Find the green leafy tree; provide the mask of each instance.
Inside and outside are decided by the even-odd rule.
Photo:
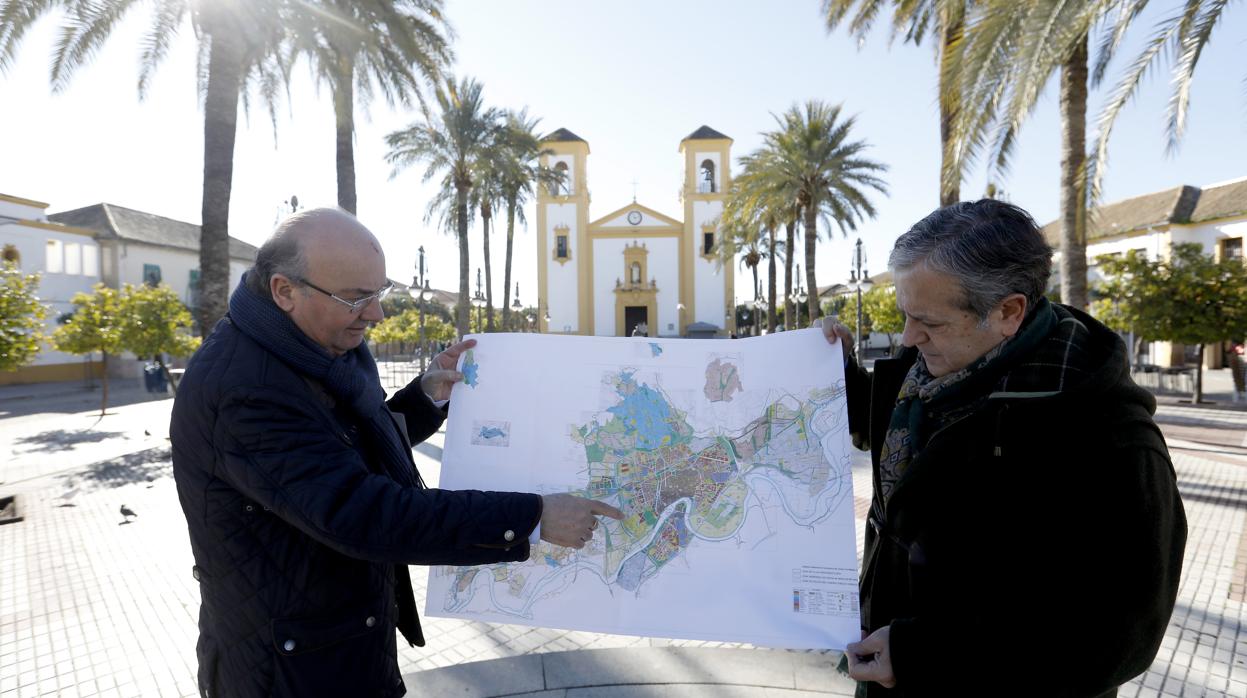
[[[863,295],[862,303],[864,314],[871,318],[871,331],[887,334],[890,354],[895,350],[896,343],[894,335],[898,335],[904,332],[904,317],[896,304],[895,289],[891,286],[876,286]]]
[[[449,78],[436,93],[437,111],[426,110],[424,121],[387,135],[387,162],[393,167],[392,178],[404,167],[425,163],[423,182],[441,176],[441,190],[430,204],[427,219],[442,211],[443,227],[453,229],[458,238],[460,257],[459,303],[457,309],[456,326],[461,335],[468,332],[470,307],[468,238],[471,195],[478,162],[490,156],[489,149],[495,142],[501,116],[500,111],[484,106],[481,83],[466,77],[457,84]]]
[[[121,347],[140,357],[152,357],[176,393],[177,386],[164,361],[165,354],[177,357],[190,356],[199,346],[202,340],[190,333],[193,322],[191,314],[175,292],[165,284],[157,286],[141,285],[136,287],[127,284],[121,294],[120,303],[123,320],[121,330]]]
[[[450,310],[444,305],[430,299],[420,301],[414,298],[408,293],[396,293],[389,294],[382,302],[382,308],[387,318],[400,314],[409,310],[418,310],[422,305],[426,316],[436,316],[444,322],[453,324],[453,316]]]
[[[117,354],[123,350],[122,333],[124,322],[121,292],[101,284],[96,284],[92,293],[78,293],[70,300],[75,309],[63,325],[55,331],[52,338],[54,347],[58,350],[77,355],[89,355],[99,351],[102,355],[103,375],[102,382],[101,417],[106,413],[108,397],[108,362],[110,354]]]
[[[411,308],[399,314],[389,316],[368,330],[367,337],[370,342],[379,344],[392,343],[418,345],[420,341],[420,332],[419,313],[417,308]],[[448,316],[444,318],[433,315],[426,314],[424,321],[424,338],[426,342],[451,342],[456,338],[455,329]]]
[[[37,294],[40,278],[38,274],[26,275],[12,262],[0,263],[0,371],[13,371],[32,362],[39,351],[47,309],[39,301]]]
[[[1145,338],[1198,346],[1198,358],[1194,386],[1193,403],[1201,402],[1203,359],[1206,345],[1247,334],[1247,270],[1239,259],[1215,260],[1196,243],[1173,244],[1169,258],[1152,262],[1136,252],[1121,258],[1101,258],[1102,269],[1107,277],[1103,290],[1104,297],[1093,308],[1116,329],[1128,328]]]

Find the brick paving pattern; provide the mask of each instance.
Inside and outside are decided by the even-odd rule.
[[[146,401],[119,388],[118,400],[124,404],[99,421],[88,400],[63,401],[44,411],[0,393],[0,495],[19,494],[26,520],[0,527],[0,698],[36,696],[196,696],[194,651],[199,600],[187,536],[172,478],[166,441],[169,400]],[[1169,400],[1157,415],[1170,442],[1191,529],[1178,605],[1157,659],[1146,673],[1122,688],[1121,696],[1247,696],[1247,607],[1243,601],[1247,567],[1247,412],[1178,406]],[[481,660],[563,650],[658,646],[737,647],[742,645],[632,637],[426,618],[427,647],[400,649],[400,666],[404,673]],[[869,496],[869,461],[864,453],[854,461],[859,556],[864,512],[861,501]],[[441,435],[417,449],[417,459],[427,480],[436,481]],[[1035,658],[1036,670],[1059,671],[1066,652],[1054,647],[1051,656]],[[412,570],[418,598],[424,595],[425,570]],[[127,524],[119,511],[123,503],[138,514]],[[1072,627],[1071,645],[1081,641]]]

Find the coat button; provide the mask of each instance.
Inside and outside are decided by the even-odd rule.
[[[193,566],[192,570],[192,574],[193,578],[197,581],[201,581],[202,575],[199,566]]]
[[[504,541],[510,542],[515,539],[515,533],[511,530],[507,530],[503,535]]]
[[[365,621],[365,625],[370,628],[375,626],[376,620],[374,616],[368,616]]]
[[[250,513],[254,511],[254,506],[250,504],[249,504],[244,507],[246,512]]]
[[[283,645],[284,650],[288,652],[292,652],[295,650],[296,644],[294,640],[288,638]]]

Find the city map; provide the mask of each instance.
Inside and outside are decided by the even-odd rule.
[[[545,335],[484,335],[460,365],[472,380],[456,385],[451,401],[440,483],[444,488],[530,491],[545,494],[567,492],[608,502],[626,513],[622,522],[604,517],[593,539],[580,551],[539,542],[526,562],[476,567],[431,567],[426,611],[428,615],[649,636],[748,642],[763,646],[837,648],[860,637],[848,435],[841,354],[814,329],[740,340],[704,340],[561,337]]]

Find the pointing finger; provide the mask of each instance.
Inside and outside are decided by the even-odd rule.
[[[590,512],[596,515],[604,515],[617,520],[621,520],[625,516],[622,511],[606,503],[596,500],[590,500]]]

